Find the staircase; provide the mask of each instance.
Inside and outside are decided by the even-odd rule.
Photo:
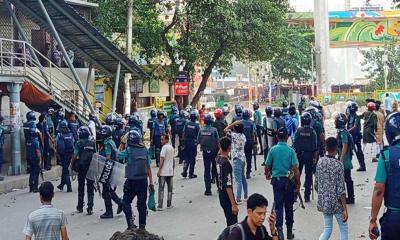
[[[68,75],[69,69],[67,68],[61,68],[57,66],[49,59],[34,48],[28,43],[23,41],[0,38],[0,76],[19,76],[30,82],[43,92],[51,96],[53,101],[70,112],[75,112],[81,120],[87,121],[90,110],[85,104],[83,95],[75,81],[72,75]],[[106,114],[112,110],[103,104],[103,109],[98,112],[99,119],[105,119]],[[33,56],[33,51],[40,60],[41,63],[36,60]],[[94,95],[87,93],[90,99],[94,100]],[[18,51],[14,51],[14,49],[18,49]]]

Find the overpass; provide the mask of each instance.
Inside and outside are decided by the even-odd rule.
[[[384,46],[386,42],[396,41],[400,35],[400,10],[379,11],[367,10],[365,11],[333,11],[329,12],[329,30],[330,48],[337,48],[362,47],[371,47]],[[306,25],[314,27],[314,14],[311,12],[306,12],[302,13],[287,13],[287,20],[290,25]]]

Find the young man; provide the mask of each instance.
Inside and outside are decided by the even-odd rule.
[[[263,155],[263,149],[264,151],[262,140],[262,136],[264,132],[263,130],[262,115],[260,109],[259,111],[259,106],[258,102],[254,102],[256,103],[253,103],[253,108],[254,112],[253,117],[256,127],[258,140],[259,141],[260,151],[258,154],[259,155]]]
[[[165,133],[161,138],[161,142],[163,146],[161,150],[160,157],[160,166],[157,175],[159,178],[158,201],[158,210],[162,210],[163,206],[164,191],[165,183],[167,183],[168,192],[167,197],[167,208],[172,208],[172,200],[173,182],[173,178],[175,166],[174,155],[174,149],[169,142],[169,136]]]
[[[318,163],[316,169],[316,175],[315,188],[318,193],[318,197],[317,210],[323,213],[325,226],[324,230],[319,239],[322,240],[328,240],[331,235],[333,227],[332,219],[334,215],[338,223],[340,231],[340,240],[348,240],[348,227],[347,222],[348,216],[346,204],[346,197],[344,177],[344,168],[342,163],[336,157],[338,150],[338,143],[336,139],[332,137],[327,139],[326,144],[327,155],[321,158]]]
[[[393,108],[392,110],[392,104],[393,100],[390,98],[389,93],[386,93],[384,99],[384,109],[386,113],[386,115],[388,115],[392,112]]]
[[[299,164],[294,149],[287,145],[288,134],[286,128],[282,126],[277,132],[278,144],[271,149],[265,163],[265,175],[267,180],[271,180],[272,186],[273,186],[274,200],[276,207],[277,220],[276,225],[278,233],[280,239],[284,239],[283,228],[283,212],[285,211],[286,224],[287,228],[287,239],[294,239],[293,228],[294,219],[293,217],[294,213],[293,208],[295,192],[299,193],[300,187],[300,176],[298,168]]]
[[[241,226],[233,228],[227,240],[242,240],[243,232],[246,240],[278,240],[277,230],[275,226],[276,218],[274,210],[270,215],[268,220],[271,231],[272,238],[268,233],[267,230],[263,223],[266,217],[268,203],[267,199],[263,196],[259,194],[255,193],[250,196],[247,202],[247,215],[245,219],[240,224]]]
[[[223,137],[220,141],[220,150],[219,154],[216,159],[217,163],[217,168],[218,174],[217,185],[219,194],[219,198],[220,204],[224,212],[226,220],[227,226],[237,223],[237,216],[239,211],[238,207],[233,191],[233,185],[232,166],[229,161],[229,156],[231,149],[231,145],[232,143],[229,137]]]
[[[371,149],[372,155],[373,155],[372,162],[377,162],[376,155],[375,157],[376,151],[376,142],[377,120],[377,116],[375,113],[376,105],[373,101],[367,103],[367,111],[363,113],[359,118],[364,119],[363,134],[364,153],[367,145],[368,144],[372,145],[370,149]]]
[[[200,110],[199,108],[198,114],[199,112],[200,127],[204,127],[204,120],[206,113],[205,105],[203,104],[201,108]]]
[[[40,199],[42,206],[37,210],[29,214],[29,216],[24,228],[23,233],[26,235],[25,240],[29,240],[33,239],[50,240],[69,240],[66,227],[67,221],[64,211],[54,208],[51,202],[54,196],[54,185],[50,182],[43,182],[40,186],[39,190],[40,194]]]

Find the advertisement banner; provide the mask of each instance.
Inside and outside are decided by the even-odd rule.
[[[185,96],[189,95],[189,82],[176,82],[175,85],[175,95],[178,96]]]

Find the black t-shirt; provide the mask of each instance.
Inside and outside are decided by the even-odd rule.
[[[229,158],[223,157],[225,156],[218,155],[216,159],[218,176],[217,183],[218,190],[222,193],[227,194],[226,192],[226,188],[230,187],[231,189],[233,185],[232,168],[232,167],[228,159]]]
[[[263,226],[258,227],[256,231],[256,235],[254,236],[249,227],[247,223],[247,216],[245,219],[241,224],[243,227],[243,231],[244,229],[246,239],[242,239],[242,234],[240,228],[238,227],[233,228],[227,240],[272,240],[272,238],[268,233],[266,227],[262,225]]]

